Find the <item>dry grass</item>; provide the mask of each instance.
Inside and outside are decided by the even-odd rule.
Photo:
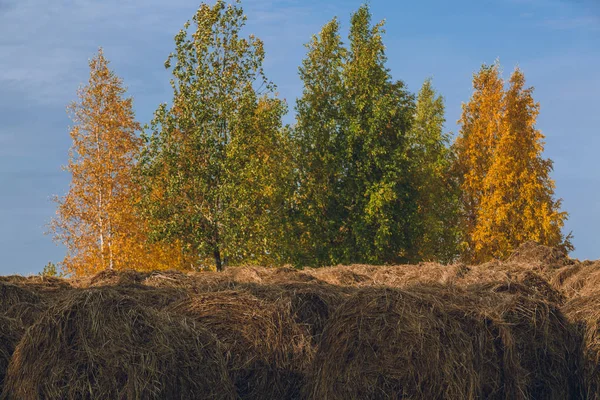
[[[256,399],[297,398],[303,382],[303,373],[310,360],[311,352],[306,335],[294,322],[288,312],[277,304],[263,301],[246,292],[240,291],[219,292],[199,294],[174,305],[169,311],[192,318],[210,331],[215,334],[223,346],[230,376],[236,387],[238,396],[244,399]]]
[[[397,399],[476,399],[480,398],[515,399],[522,398],[567,399],[577,390],[576,378],[570,371],[571,361],[576,353],[575,339],[571,335],[566,322],[556,307],[542,300],[536,300],[519,294],[495,293],[481,287],[464,289],[453,286],[419,285],[405,289],[377,288],[364,288],[348,299],[330,319],[317,352],[307,394],[311,399]]]
[[[69,295],[53,306],[30,328],[15,349],[6,378],[3,399],[34,399],[38,398],[67,399],[155,399],[162,398],[183,399],[194,398],[221,399],[234,398],[233,387],[227,375],[224,362],[217,342],[211,333],[186,321],[139,305],[133,298],[125,296],[112,289],[87,289]]]
[[[600,294],[597,293],[592,295],[577,297],[569,301],[563,308],[565,314],[573,324],[577,326],[581,339],[581,343],[584,362],[580,372],[583,377],[585,393],[581,398],[594,399],[600,399]]]
[[[0,316],[0,392],[1,394],[7,369],[15,348],[23,333],[23,327],[16,321],[6,317]]]

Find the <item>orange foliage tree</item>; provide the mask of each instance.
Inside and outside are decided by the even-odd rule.
[[[573,249],[570,241],[571,235],[563,236],[562,229],[568,213],[560,211],[561,199],[554,200],[554,182],[550,177],[553,162],[542,157],[544,146],[544,136],[535,126],[540,104],[533,100],[533,88],[525,88],[525,79],[522,72],[517,68],[510,78],[510,87],[505,91],[499,63],[484,67],[473,78],[474,92],[469,102],[463,105],[463,111],[460,121],[461,129],[455,144],[458,169],[461,175],[463,219],[463,256],[468,261],[481,262],[496,258],[505,258],[524,241],[533,240],[545,245],[561,247],[568,251]]]
[[[73,142],[69,155],[69,161],[65,169],[71,173],[72,179],[68,193],[63,198],[54,198],[58,205],[55,217],[50,224],[50,230],[56,241],[65,245],[67,252],[62,266],[65,271],[77,275],[91,274],[104,269],[159,269],[183,267],[186,263],[178,246],[159,243],[148,244],[145,223],[138,215],[134,204],[139,197],[139,188],[132,178],[136,157],[140,150],[141,140],[136,133],[141,128],[135,120],[132,99],[124,97],[126,91],[120,78],[110,69],[101,49],[89,63],[90,75],[89,83],[78,91],[79,102],[74,102],[67,108],[75,125],[70,133]]]

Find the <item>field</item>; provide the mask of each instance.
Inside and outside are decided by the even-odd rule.
[[[93,277],[74,279],[10,276],[0,277],[0,389],[3,399],[337,399],[600,399],[600,262],[571,260],[556,250],[527,242],[504,262],[492,262],[476,266],[423,263],[416,265],[382,266],[356,265],[298,270],[289,268],[233,267],[221,273],[105,271]]]

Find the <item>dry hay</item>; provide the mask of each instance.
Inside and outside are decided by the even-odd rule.
[[[492,398],[501,390],[501,372],[493,338],[489,335],[483,322],[468,315],[448,309],[444,303],[430,296],[393,288],[364,288],[349,298],[329,320],[316,355],[306,395],[313,399],[378,399],[382,398],[399,399],[459,399]]]
[[[227,291],[199,294],[173,306],[170,310],[194,319],[213,333],[223,345],[231,378],[235,385],[239,397],[245,399],[297,398],[303,382],[303,372],[308,364],[311,353],[307,339],[303,332],[294,322],[287,311],[277,304],[263,301],[246,292]]]
[[[192,290],[194,287],[194,279],[187,274],[180,271],[172,270],[168,270],[164,271],[151,271],[141,283],[147,286],[163,288],[179,288],[188,290]]]
[[[24,327],[28,327],[34,324],[42,314],[48,307],[48,304],[44,302],[37,303],[21,302],[12,305],[5,310],[4,316],[11,318],[17,321]]]
[[[562,310],[572,323],[576,325],[582,338],[582,345],[583,366],[580,372],[583,376],[585,392],[582,398],[593,399],[600,399],[600,294],[594,294],[589,296],[584,296],[575,298],[566,303]]]
[[[543,300],[558,304],[563,304],[565,300],[565,296],[553,287],[550,283],[537,273],[527,270],[515,270],[513,271],[503,272],[478,275],[474,274],[469,276],[467,279],[460,281],[461,285],[473,286],[496,293],[500,293],[504,292],[512,294],[517,294],[536,299]]]
[[[311,275],[328,284],[342,286],[357,286],[372,282],[370,275],[373,273],[374,268],[384,268],[382,267],[377,267],[362,265],[354,265],[344,266],[340,265],[338,266],[321,268],[309,270]]]
[[[312,274],[304,271],[288,267],[270,268],[251,266],[244,266],[240,267],[230,267],[226,269],[224,274],[234,283],[253,283],[274,284],[288,282],[309,282],[318,283],[319,279]]]
[[[272,303],[277,303],[288,310],[294,321],[308,331],[314,344],[318,343],[326,322],[334,311],[351,291],[349,289],[332,285],[316,283],[289,282],[280,284],[264,285],[248,283],[238,285],[236,290],[244,290],[259,298]]]
[[[532,398],[561,399],[568,398],[577,388],[576,378],[570,371],[572,354],[576,353],[576,345],[561,314],[552,304],[520,295],[490,292],[480,287],[465,289],[451,286],[433,285],[419,285],[405,289],[379,288],[363,288],[348,299],[329,320],[315,357],[307,392],[309,398],[348,399],[419,399]]]
[[[3,384],[8,365],[15,348],[23,333],[23,329],[17,321],[6,317],[0,316],[0,393],[2,393]]]
[[[20,303],[30,303],[34,304],[38,303],[42,300],[40,296],[34,292],[22,287],[9,283],[0,282],[0,314],[4,312],[9,308],[14,305]]]
[[[564,252],[557,248],[541,245],[533,241],[529,241],[522,244],[511,254],[507,260],[507,262],[522,264],[527,264],[542,269],[556,269],[572,263],[572,262]]]
[[[90,278],[87,286],[91,287],[108,286],[114,286],[118,285],[123,286],[140,284],[149,274],[144,272],[141,272],[129,269],[121,270],[107,269],[99,272]]]
[[[228,377],[218,343],[211,333],[184,320],[139,305],[135,300],[109,288],[97,289],[87,289],[71,293],[52,306],[27,332],[15,349],[6,378],[3,399],[16,399],[57,398],[64,399],[147,399],[169,398],[176,399],[201,398],[234,399],[233,387]]]
[[[600,261],[593,262],[588,261],[564,267],[558,270],[552,277],[551,282],[552,286],[564,293],[566,297],[571,298],[577,295],[587,296],[592,295],[598,292],[600,287]]]

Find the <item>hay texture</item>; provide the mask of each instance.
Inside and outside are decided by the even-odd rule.
[[[69,295],[53,306],[30,328],[16,347],[6,376],[3,399],[187,399],[191,398],[234,399],[233,387],[227,375],[223,358],[213,335],[180,319],[141,306],[132,298],[107,288],[83,290]]]
[[[600,399],[600,294],[578,297],[569,301],[563,308],[565,314],[574,325],[578,328],[578,332],[581,336],[581,347],[583,362],[579,372],[582,376],[584,384],[584,389],[582,398],[591,399]]]
[[[8,367],[9,363],[15,348],[23,333],[22,326],[16,321],[12,319],[0,316],[0,394],[2,391],[4,380]]]
[[[577,378],[571,370],[571,356],[577,352],[575,342],[568,329],[568,324],[553,304],[518,294],[495,293],[482,287],[463,289],[454,286],[420,285],[403,289],[381,288],[365,288],[350,297],[330,319],[325,328],[314,362],[306,394],[310,399],[510,399],[570,399],[578,389]]]
[[[227,361],[229,374],[237,390],[237,395],[243,399],[289,399],[298,398],[304,379],[303,372],[309,364],[311,352],[306,335],[294,322],[288,312],[276,303],[271,303],[261,300],[246,292],[228,291],[196,295],[180,303],[173,305],[170,311],[192,318],[213,333],[223,345],[223,350]]]

